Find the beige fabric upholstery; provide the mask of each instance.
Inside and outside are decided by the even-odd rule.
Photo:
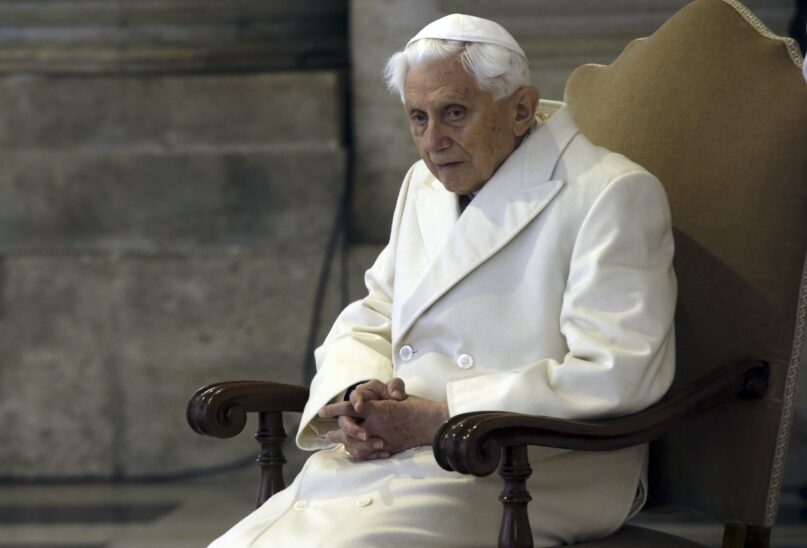
[[[573,73],[567,85],[565,97],[582,131],[594,142],[625,154],[659,176],[669,195],[676,235],[676,268],[680,284],[677,316],[678,386],[736,358],[761,358],[771,361],[773,383],[764,401],[733,403],[687,425],[653,446],[651,465],[651,503],[695,507],[723,521],[740,521],[768,527],[773,523],[791,417],[799,353],[795,349],[804,329],[804,299],[796,317],[807,230],[807,91],[793,43],[774,37],[737,2],[726,0],[696,0],[673,17],[651,37],[631,43],[611,66],[585,65]]]

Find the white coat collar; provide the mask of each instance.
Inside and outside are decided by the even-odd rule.
[[[416,189],[415,206],[421,233],[430,263],[410,295],[396,296],[393,305],[393,344],[403,337],[417,318],[452,287],[502,248],[538,215],[560,190],[565,181],[551,178],[561,154],[578,130],[567,107],[561,107],[548,121],[537,127],[507,159],[460,216],[457,196],[445,190],[440,182],[429,175]]]

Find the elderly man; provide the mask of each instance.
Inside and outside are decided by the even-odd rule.
[[[570,112],[562,107],[546,121],[536,117],[538,91],[529,85],[526,57],[514,39],[498,23],[455,13],[427,26],[387,62],[387,85],[401,96],[421,159],[404,178],[393,218],[390,241],[366,275],[367,297],[345,308],[316,356],[318,369],[296,441],[303,449],[317,449],[294,482],[212,545],[216,546],[493,546],[499,529],[501,479],[465,476],[440,469],[429,446],[435,432],[450,416],[470,411],[501,410],[566,418],[606,417],[635,412],[657,401],[671,385],[674,365],[673,315],[676,289],[672,265],[673,243],[664,189],[652,175],[622,156],[592,145],[577,129]],[[530,516],[536,546],[551,546],[604,536],[617,528],[644,503],[646,447],[637,447],[599,454],[531,447]]]

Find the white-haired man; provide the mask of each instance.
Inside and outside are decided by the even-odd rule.
[[[296,441],[303,449],[317,449],[293,484],[232,529],[213,546],[493,546],[501,518],[499,477],[477,478],[443,471],[436,463],[430,445],[435,432],[450,416],[470,411],[501,410],[568,418],[606,417],[637,411],[659,400],[671,383],[674,365],[673,315],[676,293],[672,262],[673,246],[667,200],[657,179],[619,154],[595,147],[578,131],[568,110],[562,107],[545,122],[535,117],[539,92],[529,84],[526,57],[516,42],[499,24],[454,13],[427,26],[387,62],[387,83],[401,96],[421,159],[406,174],[394,214],[389,243],[365,276],[368,296],[344,309],[316,356],[318,369]],[[531,448],[530,517],[536,546],[550,546],[603,536],[617,529],[643,503],[646,447],[596,453]]]

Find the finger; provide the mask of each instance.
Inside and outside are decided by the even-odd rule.
[[[344,446],[345,450],[350,454],[352,458],[359,460],[365,460],[372,455],[375,451],[363,442],[357,442],[354,440],[348,439]]]
[[[367,440],[367,444],[371,449],[375,451],[379,451],[385,448],[386,442],[382,438],[376,437],[372,437]]]
[[[356,387],[357,389],[368,390],[373,392],[382,397],[384,388],[384,383],[377,379],[372,379],[360,384]]]
[[[396,377],[387,382],[386,389],[391,398],[400,401],[404,400],[407,396],[403,379]]]
[[[326,432],[325,437],[327,441],[338,444],[344,444],[346,441],[345,434],[340,430],[335,430]]]
[[[375,460],[389,458],[390,452],[385,450],[381,451],[372,450],[365,447],[345,444],[345,448],[351,456],[353,458],[357,460]]]
[[[373,437],[366,441],[361,441],[348,437],[346,439],[346,446],[349,446],[352,450],[360,452],[366,455],[374,452],[383,451],[387,451],[386,443],[382,438]]]
[[[358,413],[361,413],[364,407],[364,402],[370,400],[382,399],[386,398],[386,385],[377,379],[373,379],[356,386],[351,393],[349,399],[353,405],[354,410]]]
[[[362,393],[363,399],[384,399],[386,396],[386,387],[384,383],[376,379],[371,380],[357,386],[355,391]]]
[[[378,381],[374,381],[376,385],[366,388],[358,387],[350,394],[350,400],[356,413],[362,413],[366,406],[366,402],[383,399],[387,398],[386,386]]]
[[[360,426],[354,418],[346,415],[343,415],[338,418],[337,423],[342,433],[351,438],[357,439],[362,441],[366,441],[368,437],[366,430]]]
[[[352,391],[349,397],[349,400],[355,412],[359,413],[362,411],[364,402],[364,395],[361,388],[357,388]]]
[[[320,418],[332,418],[344,415],[348,415],[355,416],[355,412],[351,403],[349,402],[339,402],[326,405],[317,413]]]

